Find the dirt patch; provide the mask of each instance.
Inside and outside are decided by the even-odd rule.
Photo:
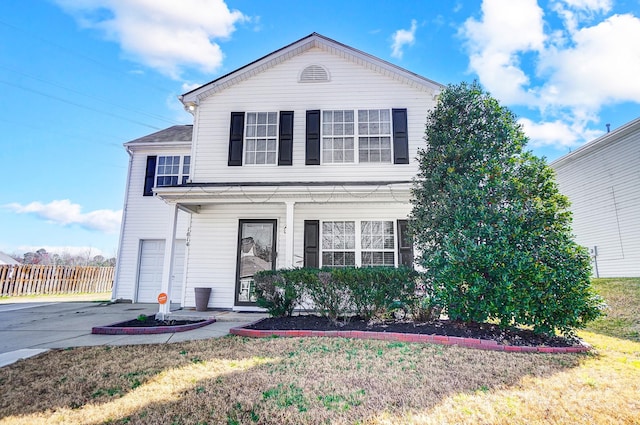
[[[269,330],[353,331],[387,332],[413,334],[438,335],[491,340],[495,341],[502,345],[528,346],[569,347],[581,344],[578,339],[558,336],[551,337],[534,333],[530,330],[518,328],[511,328],[503,329],[494,324],[482,323],[467,323],[445,320],[440,320],[424,323],[416,323],[408,321],[371,322],[356,318],[352,318],[346,322],[336,325],[324,317],[312,315],[291,316],[293,317],[268,318],[245,327],[249,329]]]

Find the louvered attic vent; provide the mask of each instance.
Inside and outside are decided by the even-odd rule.
[[[300,75],[299,82],[308,83],[321,82],[325,82],[329,81],[329,75],[327,70],[323,67],[319,65],[309,65],[304,69]]]

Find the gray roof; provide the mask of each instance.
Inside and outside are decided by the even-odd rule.
[[[149,142],[157,143],[168,142],[185,141],[192,142],[193,125],[176,125],[173,126],[128,142],[127,144],[146,143],[151,143]]]
[[[8,255],[2,252],[0,252],[0,265],[15,265],[20,264],[20,263]]]

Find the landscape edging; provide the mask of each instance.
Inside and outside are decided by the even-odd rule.
[[[152,334],[169,333],[182,332],[191,330],[206,326],[215,322],[215,319],[208,319],[200,322],[182,325],[146,327],[134,327],[118,326],[116,325],[127,322],[118,322],[110,325],[93,327],[91,333],[93,334],[116,335],[139,335]]]
[[[582,340],[580,346],[560,347],[538,346],[522,346],[502,345],[492,340],[439,335],[398,333],[392,332],[356,331],[329,331],[295,330],[268,330],[246,329],[249,327],[265,319],[261,319],[248,324],[230,329],[230,334],[240,336],[256,338],[265,338],[274,336],[283,337],[336,337],[407,342],[425,343],[445,345],[456,345],[468,348],[494,351],[517,352],[528,352],[558,354],[586,352],[593,348]]]

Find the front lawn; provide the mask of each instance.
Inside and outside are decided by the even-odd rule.
[[[69,424],[139,424],[394,424],[398,423],[433,424],[459,423],[532,424],[567,423],[578,424],[619,423],[640,424],[640,342],[638,338],[640,279],[618,280],[599,279],[594,284],[610,305],[609,315],[579,335],[596,348],[589,354],[524,354],[474,350],[459,347],[365,340],[306,338],[282,338],[254,339],[235,337],[152,346],[92,347],[53,351],[0,369],[0,424],[64,423]]]

